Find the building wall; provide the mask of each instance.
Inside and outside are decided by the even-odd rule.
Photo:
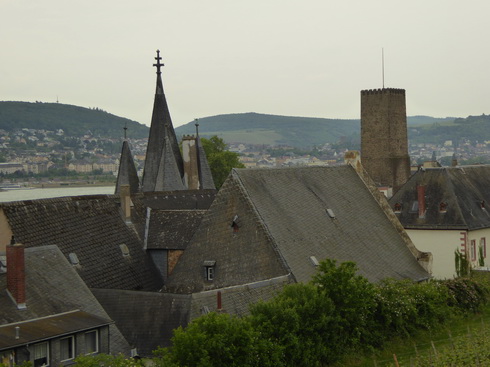
[[[361,157],[363,166],[376,184],[393,187],[395,191],[410,178],[410,159],[408,153],[408,144],[405,97],[405,89],[389,89],[365,90],[361,91]]]
[[[487,248],[485,252],[489,253],[485,259],[485,266],[490,266],[490,229],[483,229],[469,232],[464,230],[420,230],[406,229],[408,234],[417,248],[422,251],[431,252],[433,256],[432,271],[432,275],[438,279],[452,278],[456,276],[455,265],[455,251],[467,252],[474,268],[479,267],[478,260],[478,248],[483,238]],[[475,241],[475,257],[472,256],[472,241]]]

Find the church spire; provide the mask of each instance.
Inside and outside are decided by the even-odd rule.
[[[161,172],[159,173],[162,169],[166,172],[176,172],[180,181],[184,175],[183,168],[183,162],[181,154],[165,96],[161,76],[161,67],[165,65],[161,62],[160,51],[157,49],[156,63],[152,65],[157,68],[157,79],[155,96],[150,130],[148,142],[142,184],[142,190],[146,192],[163,191],[161,176]],[[170,165],[172,169],[167,169],[166,165]]]
[[[120,194],[121,186],[125,185],[129,185],[131,194],[139,192],[139,179],[137,173],[136,167],[131,153],[127,139],[127,124],[124,128],[124,139],[119,163],[119,167],[117,179],[116,183],[115,194]]]

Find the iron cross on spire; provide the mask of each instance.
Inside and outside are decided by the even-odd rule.
[[[157,63],[152,65],[157,67],[157,74],[160,75],[161,73],[161,66],[165,66],[164,65],[163,63],[159,63],[161,62],[159,61],[163,59],[160,56],[160,50],[157,50],[157,57],[155,57],[155,60],[157,60]]]
[[[126,123],[123,129],[124,129],[124,139],[127,140],[127,128],[128,130],[127,125],[127,123]]]

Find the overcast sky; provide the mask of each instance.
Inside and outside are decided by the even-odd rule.
[[[197,118],[227,113],[255,112],[281,115],[335,118],[360,118],[360,90],[382,87],[382,49],[384,49],[385,87],[406,88],[408,115],[450,116],[463,117],[490,113],[490,0],[294,0],[140,0],[136,1],[106,0],[0,0],[0,100],[56,102],[100,109],[146,124],[150,124],[155,85],[154,57],[159,48],[165,65],[161,74],[174,126],[180,126]]]

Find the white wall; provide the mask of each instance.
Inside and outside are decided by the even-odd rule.
[[[458,249],[463,252],[465,245],[471,260],[471,240],[475,240],[476,250],[476,257],[472,264],[474,267],[478,267],[478,248],[483,237],[486,243],[487,253],[485,261],[485,266],[490,266],[490,229],[484,229],[468,232],[464,230],[418,230],[408,229],[405,230],[418,250],[426,252],[431,252],[433,256],[432,274],[436,279],[452,278],[456,275],[455,266],[455,257],[454,252]]]

